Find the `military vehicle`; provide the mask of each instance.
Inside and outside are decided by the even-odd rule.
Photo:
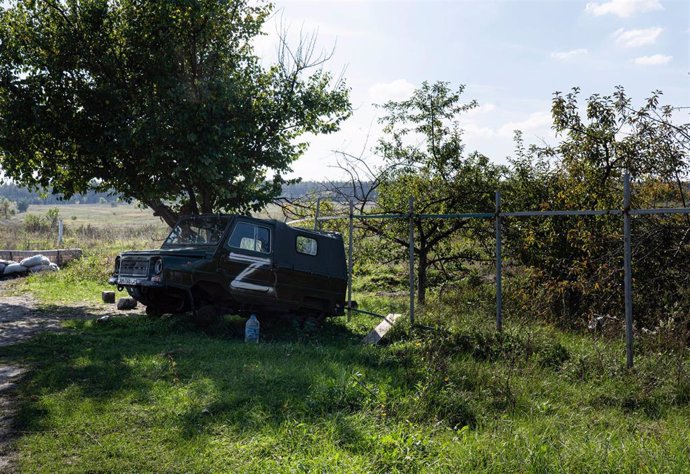
[[[235,215],[201,215],[182,219],[172,230],[160,249],[154,250],[125,252],[116,257],[114,272],[109,281],[144,305],[149,316],[170,313],[192,312],[199,323],[207,323],[224,313],[246,315],[254,313],[260,316],[289,316],[297,318],[318,318],[344,314],[346,303],[347,270],[342,235],[335,233],[315,231],[291,227],[282,222]]]

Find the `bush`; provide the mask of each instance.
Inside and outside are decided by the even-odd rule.
[[[17,210],[19,213],[23,213],[28,211],[30,205],[29,201],[25,199],[20,199],[22,200],[17,201],[16,206]]]
[[[27,214],[24,219],[24,227],[27,232],[33,232],[38,233],[48,231],[49,229],[48,225],[39,216],[32,214]]]
[[[15,214],[14,203],[5,197],[3,195],[0,199],[0,217],[7,219]]]

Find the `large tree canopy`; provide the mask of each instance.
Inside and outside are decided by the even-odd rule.
[[[253,53],[252,44],[273,6],[244,0],[16,0],[0,13],[0,163],[5,174],[23,185],[46,188],[68,196],[93,188],[112,189],[146,204],[171,225],[179,215],[222,210],[244,212],[261,207],[280,192],[284,174],[308,146],[298,138],[306,133],[330,133],[351,113],[347,87],[320,67],[325,58],[315,56],[313,40],[291,50],[283,41],[277,64],[265,68]]]

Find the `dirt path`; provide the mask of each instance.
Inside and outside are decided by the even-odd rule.
[[[33,301],[28,296],[4,296],[4,287],[0,285],[0,346],[10,345],[27,339],[41,331],[54,329],[60,326],[58,321],[48,317],[46,321],[35,313]],[[16,384],[25,370],[23,367],[7,365],[0,363],[0,472],[13,472],[16,459],[16,455],[12,449],[13,434],[12,429],[12,422],[17,410],[16,395]]]
[[[6,296],[5,282],[0,281],[0,347],[24,341],[42,332],[61,330],[61,321],[68,319],[92,317],[115,312],[111,307],[99,306],[71,308],[65,313],[51,313],[37,310],[33,299],[28,295],[14,296]],[[16,388],[21,376],[28,368],[0,363],[0,473],[7,473],[16,472],[16,454],[11,448],[16,434],[12,433],[12,422],[17,410]]]

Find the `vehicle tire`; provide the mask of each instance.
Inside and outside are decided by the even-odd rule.
[[[152,305],[148,305],[147,307],[146,305],[146,312],[147,316],[153,318],[157,318],[161,317],[164,313],[161,309],[157,307]]]
[[[220,315],[217,307],[213,305],[204,305],[195,311],[194,316],[194,323],[199,327],[207,327],[215,323],[219,320]]]
[[[315,332],[321,329],[322,326],[325,319],[325,314],[308,314],[303,317],[300,322],[301,328],[307,332]]]

